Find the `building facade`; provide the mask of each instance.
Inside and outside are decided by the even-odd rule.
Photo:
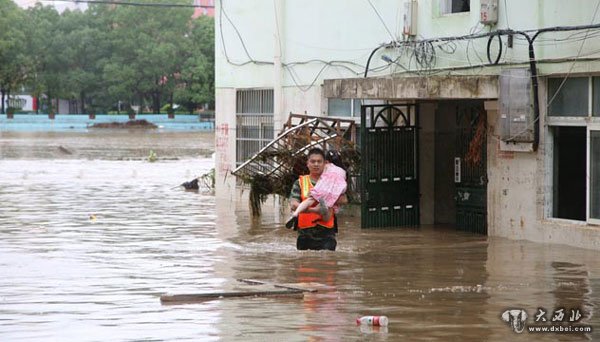
[[[259,0],[238,2],[223,0],[216,3],[216,163],[218,196],[227,197],[237,188],[234,178],[224,176],[277,134],[290,113],[352,117],[361,125],[363,157],[374,167],[362,169],[365,185],[362,226],[393,226],[431,224],[447,224],[489,235],[600,249],[600,133],[600,42],[595,38],[600,31],[599,2],[576,0],[566,5],[561,1],[426,0],[412,1],[357,0],[305,1],[300,2]],[[389,195],[375,197],[384,188]]]
[[[197,18],[203,15],[214,17],[214,0],[194,0],[193,3],[196,7],[192,16],[192,18]]]

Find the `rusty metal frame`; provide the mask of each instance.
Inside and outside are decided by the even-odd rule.
[[[311,147],[319,146],[325,150],[328,142],[335,138],[349,136],[351,142],[355,142],[357,134],[355,121],[351,119],[345,119],[329,117],[322,117],[291,113],[278,136],[255,154],[253,157],[243,163],[231,172],[237,177],[249,178],[258,174],[276,178],[283,177],[291,172],[293,165],[289,165],[277,162],[276,158],[268,159],[263,156],[279,151],[285,150],[292,151],[292,155],[296,155],[302,153],[306,153]]]

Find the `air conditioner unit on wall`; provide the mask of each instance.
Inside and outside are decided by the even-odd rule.
[[[403,34],[407,36],[415,36],[417,29],[417,1],[409,1],[404,3],[404,13]]]
[[[487,25],[495,25],[498,20],[498,0],[481,0],[480,11],[480,23]],[[504,8],[504,12],[508,9]]]

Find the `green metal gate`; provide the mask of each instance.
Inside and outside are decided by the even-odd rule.
[[[486,113],[481,102],[458,105],[456,115],[456,152],[454,161],[456,198],[456,229],[487,235],[487,185],[488,181],[486,168],[486,149],[487,145],[486,132]]]
[[[365,228],[411,226],[419,226],[419,198],[418,169],[418,108],[416,104],[408,104],[396,105],[362,105],[361,110],[361,137],[362,179],[361,196],[362,201],[361,210],[361,226]]]

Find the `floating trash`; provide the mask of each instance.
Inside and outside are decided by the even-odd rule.
[[[356,319],[356,321],[357,325],[381,326],[388,326],[389,321],[387,317],[388,316],[364,316]]]

